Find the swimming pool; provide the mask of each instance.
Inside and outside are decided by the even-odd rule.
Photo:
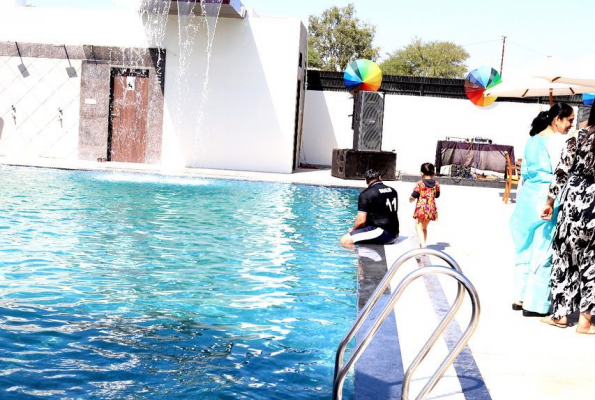
[[[330,398],[336,346],[355,318],[357,256],[338,247],[338,238],[353,222],[358,191],[310,186],[169,177],[129,173],[83,172],[7,167],[0,168],[0,398],[38,397],[101,398],[297,399]]]

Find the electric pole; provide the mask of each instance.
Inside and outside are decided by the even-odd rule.
[[[505,50],[505,44],[507,36],[502,36],[503,41],[502,46],[501,66],[500,69],[500,75],[502,78],[503,65]]]

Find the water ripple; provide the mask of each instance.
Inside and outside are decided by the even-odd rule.
[[[259,183],[192,179],[131,174],[91,173],[0,167],[0,311],[0,398],[133,398],[270,399],[274,398],[323,399],[330,397],[335,347],[351,323],[355,312],[356,256],[339,248],[338,237],[352,224],[358,191]]]

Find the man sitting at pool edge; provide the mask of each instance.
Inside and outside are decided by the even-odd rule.
[[[353,226],[348,233],[342,236],[340,240],[342,246],[348,248],[353,248],[354,244],[387,244],[394,243],[398,237],[399,232],[398,209],[398,196],[396,190],[386,185],[382,182],[380,172],[374,169],[368,169],[364,174],[368,187],[360,193],[358,201],[357,217]]]

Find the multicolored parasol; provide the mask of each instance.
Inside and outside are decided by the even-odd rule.
[[[377,64],[370,60],[364,59],[359,59],[348,65],[344,73],[344,82],[347,89],[352,93],[359,90],[372,91],[376,91],[380,88],[382,80],[382,73]]]
[[[490,89],[502,82],[500,75],[496,70],[490,67],[482,66],[470,72],[465,79],[465,92],[468,98],[477,106],[484,107],[492,104],[497,98],[494,96],[484,97],[484,92],[488,89]]]
[[[595,98],[595,93],[584,93],[582,96],[583,104],[586,106],[593,106],[593,105]]]

